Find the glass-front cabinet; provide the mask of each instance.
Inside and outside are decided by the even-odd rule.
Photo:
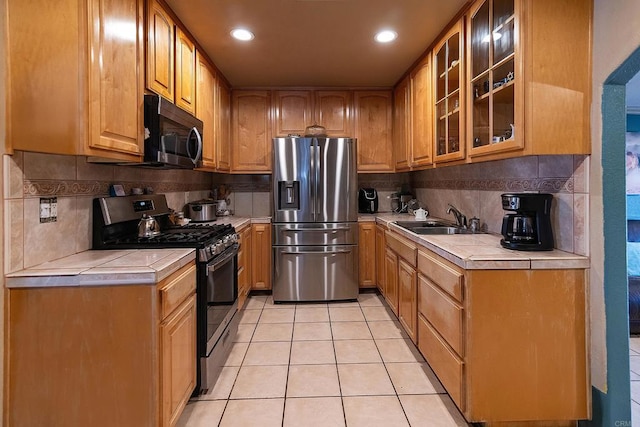
[[[475,4],[469,12],[469,34],[468,41],[469,63],[469,152],[470,156],[522,148],[524,140],[521,133],[522,120],[517,116],[521,79],[518,66],[518,36],[519,24],[517,19],[516,0],[486,0]]]
[[[464,49],[463,24],[459,20],[433,49],[435,98],[435,124],[434,128],[435,138],[435,161],[438,162],[463,159],[465,155],[464,142],[464,110],[463,106],[465,92],[463,55]]]

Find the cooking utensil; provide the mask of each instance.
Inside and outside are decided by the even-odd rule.
[[[160,228],[158,223],[155,218],[144,213],[138,224],[138,237],[143,238],[147,238],[156,236],[160,234]]]
[[[201,200],[188,203],[186,211],[186,216],[195,222],[199,222],[216,221],[216,213],[218,209],[218,204],[219,202],[211,200]]]

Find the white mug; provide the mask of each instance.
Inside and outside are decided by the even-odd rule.
[[[415,220],[419,221],[423,221],[426,220],[428,214],[427,211],[422,208],[420,208],[414,211],[415,219]]]
[[[227,204],[225,200],[218,200],[217,209],[218,211],[222,212],[226,210],[227,210]]]

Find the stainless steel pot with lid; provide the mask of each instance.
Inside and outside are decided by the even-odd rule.
[[[216,217],[217,207],[217,201],[209,200],[201,200],[188,203],[186,210],[186,216],[195,222],[200,222],[215,221]]]

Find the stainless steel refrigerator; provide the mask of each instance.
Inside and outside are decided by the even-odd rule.
[[[275,302],[298,301],[326,301],[356,299],[358,294],[358,249],[356,140],[349,138],[312,138],[288,137],[273,139],[273,209],[272,226],[274,267],[273,272],[273,297]]]

